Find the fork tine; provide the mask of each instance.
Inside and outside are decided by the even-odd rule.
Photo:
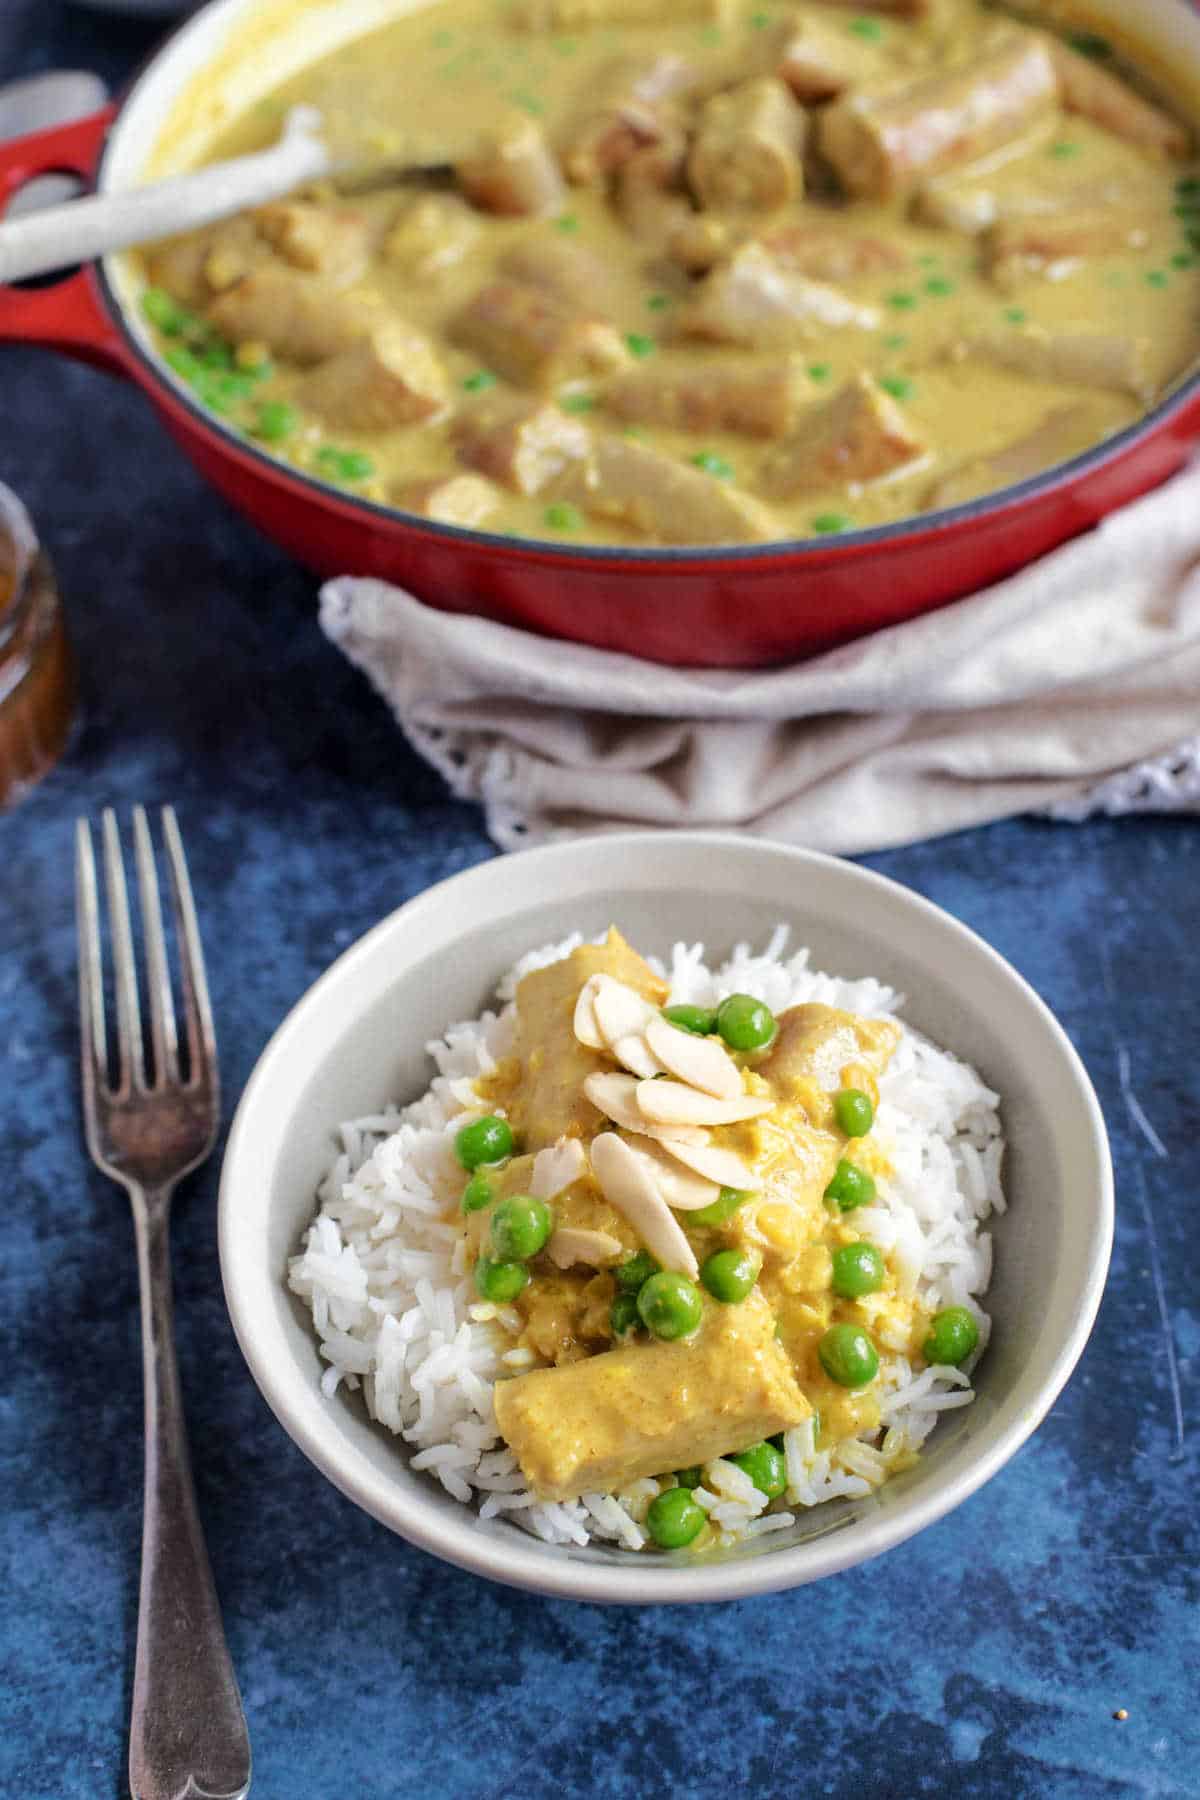
[[[87,819],[78,819],[76,826],[76,904],[81,1042],[81,1063],[85,1116],[90,1132],[94,1118],[97,1090],[107,1082],[107,1060],[96,871],[91,832]]]
[[[162,812],[163,836],[166,847],[180,954],[180,969],[190,1060],[189,1082],[194,1085],[205,1079],[215,1093],[218,1079],[216,1042],[202,948],[184,850],[174,809],[167,805]]]
[[[177,1077],[177,1029],[166,953],[160,897],[152,842],[144,808],[138,804],[132,811],[146,969],[151,1038],[156,1085],[161,1086]]]
[[[144,1085],[143,1045],[125,876],[118,828],[114,812],[110,807],[103,812],[103,828],[108,908],[113,957],[117,1023],[118,1090]]]

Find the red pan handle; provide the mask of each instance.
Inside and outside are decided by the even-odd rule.
[[[92,269],[86,268],[53,285],[36,288],[0,287],[0,344],[10,342],[52,348],[115,373],[130,374],[135,362],[103,304]],[[76,121],[0,143],[0,214],[13,194],[32,178],[49,173],[75,173],[90,184],[102,145],[117,108],[112,105]]]

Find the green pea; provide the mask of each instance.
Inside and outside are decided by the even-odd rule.
[[[557,230],[566,234],[571,234],[577,231],[579,226],[579,219],[573,214],[567,213],[559,216],[555,222]]]
[[[874,1121],[874,1106],[869,1096],[860,1090],[852,1088],[843,1088],[835,1096],[833,1106],[838,1127],[849,1137],[861,1137],[869,1132]]]
[[[635,1293],[622,1292],[616,1296],[610,1308],[610,1326],[614,1338],[621,1340],[628,1338],[638,1330],[640,1323]]]
[[[930,1332],[924,1343],[922,1352],[928,1364],[959,1366],[978,1346],[979,1332],[977,1322],[969,1310],[961,1306],[952,1306],[939,1311],[932,1319]]]
[[[726,1458],[748,1475],[755,1487],[769,1499],[777,1498],[784,1492],[787,1484],[784,1457],[776,1447],[767,1441],[763,1441],[740,1453]]]
[[[883,37],[883,28],[880,22],[872,18],[863,16],[851,20],[847,27],[848,31],[857,36],[869,41],[877,41]]]
[[[718,479],[732,479],[734,472],[733,466],[724,458],[712,451],[700,451],[692,456],[690,460],[697,468]]]
[[[715,1253],[706,1260],[701,1270],[701,1281],[710,1294],[721,1303],[732,1304],[744,1300],[754,1287],[762,1266],[761,1257],[756,1253],[733,1249],[725,1249]]]
[[[821,535],[830,535],[844,532],[852,528],[852,520],[844,514],[833,512],[815,516],[811,522],[811,527],[814,532]]]
[[[455,1139],[455,1149],[458,1160],[464,1168],[473,1171],[480,1166],[497,1163],[512,1155],[514,1147],[513,1133],[507,1121],[495,1115],[486,1115],[460,1128]]]
[[[874,1179],[869,1173],[848,1160],[842,1159],[838,1163],[833,1176],[824,1191],[824,1199],[835,1203],[841,1212],[845,1213],[872,1202],[875,1198],[876,1190]]]
[[[660,1269],[655,1259],[646,1250],[640,1250],[616,1268],[615,1277],[618,1287],[624,1292],[635,1295],[646,1281]]]
[[[544,514],[545,523],[553,530],[576,530],[582,525],[582,514],[573,506],[564,502],[555,502],[546,508]]]
[[[481,369],[473,372],[462,379],[461,386],[466,392],[481,392],[489,389],[496,385],[498,377],[490,371],[485,369]]]
[[[364,452],[356,450],[342,452],[339,471],[343,479],[352,480],[364,479],[375,473],[375,464],[372,458]]]
[[[831,373],[831,366],[826,363],[815,363],[808,366],[808,373],[811,379],[817,382],[823,382],[829,380]]]
[[[636,332],[630,332],[625,335],[625,343],[632,354],[640,360],[654,353],[658,346],[655,338]]]
[[[481,1256],[476,1262],[474,1270],[474,1282],[477,1290],[483,1299],[500,1304],[511,1302],[521,1293],[530,1280],[529,1271],[523,1262],[501,1261]]]
[[[897,291],[887,295],[887,304],[895,310],[904,311],[914,309],[918,303],[917,296],[909,291]]]
[[[749,1052],[766,1047],[774,1038],[777,1028],[774,1016],[765,1003],[748,994],[736,993],[723,1000],[717,1010],[717,1030],[727,1045],[735,1051]]]
[[[148,321],[169,336],[179,335],[182,331],[187,314],[166,290],[158,287],[147,287],[141,295],[141,310]]]
[[[879,386],[895,398],[902,400],[911,397],[913,386],[911,380],[903,376],[893,375],[879,377]]]
[[[711,1034],[716,1028],[717,1010],[684,1003],[680,1003],[662,1009],[663,1017],[676,1027],[695,1035],[704,1036]]]
[[[645,303],[648,310],[655,311],[665,310],[670,304],[670,295],[659,293],[647,295]]]
[[[955,283],[950,278],[936,274],[930,276],[924,283],[925,292],[937,297],[947,297],[955,292]]]
[[[578,392],[561,395],[558,404],[563,411],[573,414],[580,414],[588,412],[595,408],[596,402],[594,395],[584,392]]]
[[[553,1227],[553,1218],[549,1207],[542,1200],[526,1194],[514,1194],[500,1202],[492,1217],[490,1229],[491,1244],[497,1258],[502,1261],[525,1260],[536,1255],[545,1246]]]
[[[484,1174],[475,1174],[465,1185],[461,1199],[461,1208],[466,1215],[486,1208],[491,1202],[494,1196],[494,1190],[492,1184]]]
[[[696,1465],[675,1472],[675,1479],[680,1488],[693,1489],[702,1484],[703,1476],[703,1470],[700,1465]]]
[[[839,1247],[832,1255],[832,1290],[842,1298],[855,1299],[876,1291],[883,1286],[886,1274],[884,1258],[876,1247],[863,1240]]]
[[[750,1191],[726,1187],[721,1189],[717,1199],[704,1208],[692,1211],[688,1215],[689,1224],[710,1227],[718,1226],[724,1223],[752,1196]]]
[[[234,362],[232,351],[228,345],[219,340],[211,340],[203,343],[197,352],[199,362],[204,368],[227,373],[233,369]]]
[[[200,366],[192,352],[183,346],[175,346],[165,352],[165,359],[169,366],[185,380],[194,380],[199,372]]]
[[[1066,140],[1061,140],[1052,144],[1049,148],[1049,155],[1058,160],[1065,160],[1072,159],[1080,153],[1080,144]]]
[[[874,1345],[865,1331],[851,1324],[839,1324],[831,1327],[824,1333],[818,1344],[818,1357],[825,1372],[831,1380],[842,1386],[853,1389],[864,1387],[873,1381],[878,1371],[879,1361]]]
[[[686,1547],[696,1538],[706,1523],[706,1515],[685,1486],[664,1491],[657,1496],[648,1509],[645,1522],[649,1535],[656,1544],[665,1549],[678,1549]]]
[[[298,420],[296,410],[284,401],[265,401],[259,408],[256,421],[252,428],[254,435],[268,442],[280,441],[290,435],[296,427]]]
[[[667,1341],[673,1341],[691,1335],[700,1325],[703,1309],[701,1295],[695,1285],[686,1277],[674,1271],[664,1270],[649,1277],[638,1290],[637,1303],[641,1319],[654,1336]]]

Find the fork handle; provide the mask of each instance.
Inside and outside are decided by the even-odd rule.
[[[174,1338],[168,1235],[171,1187],[131,1191],[138,1248],[143,1350],[145,1430],[144,1519],[137,1638],[130,1735],[130,1781],[133,1800],[240,1800],[249,1789],[251,1762],[248,1732],[225,1637],[192,1482]]]

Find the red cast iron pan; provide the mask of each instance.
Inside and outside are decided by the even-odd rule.
[[[1200,373],[1190,377],[1139,422],[1067,463],[1001,493],[942,513],[838,537],[713,550],[572,547],[435,524],[344,494],[270,459],[192,401],[133,332],[103,264],[95,264],[47,289],[0,288],[0,340],[55,349],[132,380],[146,392],[170,433],[207,479],[260,529],[317,574],[370,574],[395,582],[440,609],[477,614],[537,632],[676,665],[749,668],[794,659],[917,615],[1014,572],[1165,479],[1185,461],[1200,431]],[[0,145],[0,209],[29,178],[51,171],[73,172],[99,188],[126,109],[171,38],[119,104],[71,124]]]

